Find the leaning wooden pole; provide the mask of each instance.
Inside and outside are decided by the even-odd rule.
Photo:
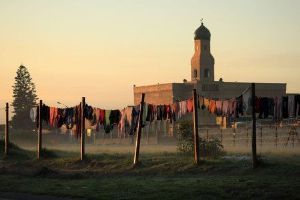
[[[136,139],[135,152],[134,156],[134,160],[133,165],[137,165],[139,161],[139,152],[140,148],[141,132],[142,127],[143,119],[142,121],[143,117],[144,103],[145,94],[143,92],[142,94],[142,98],[140,104],[140,110],[139,117]]]
[[[194,160],[195,164],[199,165],[199,144],[198,127],[198,117],[197,100],[198,102],[197,96],[196,89],[193,89],[193,114],[194,130]]]
[[[9,151],[9,105],[10,104],[6,103],[6,107],[5,109],[6,113],[5,126],[5,150],[4,152],[6,157],[8,155]]]
[[[85,103],[85,97],[82,97],[81,108],[81,155],[80,159],[83,160],[85,159],[85,117],[84,113]]]
[[[42,100],[40,100],[38,110],[39,114],[38,112],[39,119],[38,117],[38,144],[37,159],[40,159],[41,158],[42,144],[42,107],[43,103]]]
[[[256,140],[256,121],[255,104],[255,83],[253,83],[251,84],[252,98],[252,122],[253,120],[252,129],[252,167],[255,168],[257,167],[257,157]]]

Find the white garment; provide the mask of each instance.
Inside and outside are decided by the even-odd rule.
[[[243,108],[244,112],[246,115],[250,115],[252,112],[252,104],[251,100],[252,100],[251,96],[251,92],[250,88],[242,95],[243,99]]]
[[[32,121],[32,122],[36,122],[37,114],[37,107],[34,107],[30,109],[30,117]]]

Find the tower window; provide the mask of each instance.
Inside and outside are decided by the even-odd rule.
[[[210,70],[209,69],[205,69],[204,72],[204,76],[205,78],[209,78],[210,76]]]
[[[198,70],[194,69],[194,78],[197,78],[197,71]]]

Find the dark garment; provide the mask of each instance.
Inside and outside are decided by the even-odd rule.
[[[74,123],[74,118],[73,120],[74,114],[74,109],[72,108],[67,108],[64,110],[65,114],[65,119],[64,123],[68,129],[71,129],[73,127]]]
[[[170,120],[171,124],[173,119],[172,114],[172,110],[170,105],[166,105],[166,107],[167,119]]]
[[[163,118],[163,105],[158,105],[156,108],[156,114],[157,120],[162,120]]]
[[[275,103],[273,98],[268,98],[268,103],[269,115],[274,116],[274,109]]]
[[[273,116],[274,114],[274,99],[265,97],[261,97],[263,98],[260,98],[259,105],[260,110],[259,114],[259,118],[268,118],[270,114],[271,115]]]
[[[297,115],[300,116],[300,95],[296,95],[295,97],[295,101],[296,115],[295,116],[297,116]]]
[[[93,111],[94,113],[93,109],[94,111],[93,107],[90,106],[86,104],[84,110],[84,116],[86,119],[91,120],[93,119]]]
[[[154,118],[154,106],[152,104],[148,104],[148,112],[146,117],[146,121],[148,121],[153,122]]]
[[[79,105],[75,107],[74,112],[75,110],[74,115],[75,116],[74,119],[75,119],[74,122],[76,125],[76,134],[77,138],[81,137],[81,111],[82,113],[81,106],[81,102]]]
[[[129,134],[131,135],[135,135],[134,134],[136,131],[138,124],[138,119],[140,110],[139,112],[139,106],[135,106],[134,108],[133,106],[132,113],[132,120]]]
[[[112,110],[109,117],[110,121],[111,126],[112,125],[116,125],[120,123],[119,122],[121,118],[121,112],[118,110]]]
[[[60,127],[64,124],[65,118],[65,114],[64,116],[65,112],[64,111],[65,109],[58,108],[57,123],[57,128],[62,128]]]
[[[244,114],[243,109],[243,99],[242,95],[236,98],[237,105],[236,108],[236,116],[238,119],[239,115],[243,115]]]
[[[41,119],[47,123],[48,125],[50,118],[50,107],[45,105],[45,104],[42,105],[41,114]]]
[[[168,115],[167,114],[167,109],[166,105],[162,105],[162,118],[163,120],[167,120]]]
[[[289,97],[285,96],[283,97],[282,98],[282,117],[284,118],[288,118],[289,117],[288,106],[288,98]]]

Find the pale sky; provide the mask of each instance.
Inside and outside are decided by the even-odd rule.
[[[57,106],[56,101],[72,106],[80,102],[83,95],[87,98],[87,103],[106,109],[121,108],[133,103],[133,85],[142,85],[173,82],[181,82],[185,78],[190,80],[190,60],[193,54],[193,33],[200,25],[200,19],[204,17],[204,25],[211,31],[211,51],[215,59],[215,79],[222,77],[224,81],[263,82],[276,82],[287,83],[287,92],[300,92],[299,76],[300,72],[300,0],[225,0],[221,1],[179,0],[24,0],[0,0],[0,106],[12,101],[12,88],[17,69],[21,63],[27,67],[37,88],[37,94],[46,103],[51,106]],[[1,110],[0,122],[5,117]]]

